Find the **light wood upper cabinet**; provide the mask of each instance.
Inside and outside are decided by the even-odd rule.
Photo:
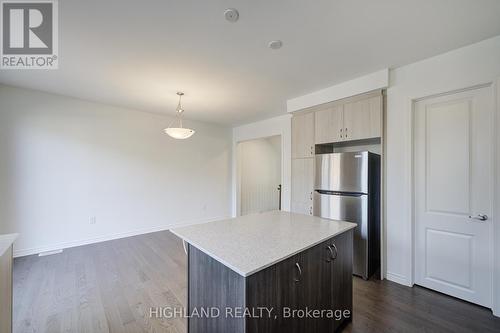
[[[381,125],[383,103],[382,96],[378,95],[360,100],[346,103],[341,105],[333,106],[315,112],[315,144],[334,143],[344,141],[356,140],[374,138],[381,136]]]
[[[315,113],[307,113],[305,114],[300,114],[292,116],[292,158],[305,158],[314,156],[314,121]]]
[[[371,98],[345,104],[344,107],[344,113],[343,117],[344,121],[343,140],[356,140],[379,137],[381,136],[381,125],[382,103],[382,96],[376,96]]]
[[[291,172],[292,170],[291,195],[291,208],[292,212],[311,215],[313,211],[313,199],[314,177],[314,158],[302,158],[298,159],[292,159]]]
[[[343,137],[342,133],[343,131],[343,104],[338,106],[332,107],[322,110],[317,111],[315,115],[315,144],[319,144],[335,142],[342,141]]]

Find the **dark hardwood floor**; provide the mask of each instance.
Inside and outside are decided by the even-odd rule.
[[[182,319],[150,318],[150,307],[181,307],[185,305],[186,295],[186,259],[180,239],[166,231],[67,249],[63,253],[44,257],[30,256],[14,259],[14,332],[132,332],[186,332],[186,321]],[[419,287],[409,288],[387,281],[365,281],[354,277],[354,321],[345,328],[345,332],[500,332],[500,319],[493,316],[490,310]]]

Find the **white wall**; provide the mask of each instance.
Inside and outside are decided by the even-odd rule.
[[[389,83],[389,69],[385,69],[338,84],[312,93],[287,100],[287,111],[292,112],[301,110],[334,101],[364,93],[371,91],[383,89],[387,88]]]
[[[233,128],[233,151],[236,152],[237,144],[239,142],[255,139],[280,135],[282,144],[281,150],[282,158],[282,170],[281,174],[282,180],[282,209],[286,211],[290,210],[291,157],[291,115],[287,114],[282,116],[272,118],[262,121],[252,123]],[[237,176],[237,167],[236,154],[233,154],[233,172],[232,205],[232,211],[234,217],[238,214],[237,200],[238,185]]]
[[[230,216],[231,188],[231,154],[232,146],[230,129],[196,122],[185,121],[198,131],[192,138],[182,141],[173,140],[161,131],[172,121],[170,117],[103,105],[55,95],[4,86],[0,87],[0,233],[17,232],[21,235],[15,246],[15,255],[22,255],[80,244],[164,229],[174,226],[205,221]],[[88,223],[91,216],[96,216],[96,224]]]
[[[409,285],[413,283],[412,275],[412,199],[411,195],[412,163],[412,133],[411,112],[413,99],[469,87],[490,82],[495,82],[496,77],[500,76],[500,36],[494,38],[391,71],[390,86],[387,93],[387,222],[387,278],[403,284]],[[499,227],[500,220],[497,216],[495,223]],[[500,257],[496,257],[496,262],[498,266]],[[500,244],[500,239],[496,239],[496,243]]]
[[[279,197],[278,186],[281,182],[281,136],[274,136],[272,137],[245,141],[238,144],[237,149],[237,155],[239,175],[240,191],[240,214],[244,215],[279,209]]]

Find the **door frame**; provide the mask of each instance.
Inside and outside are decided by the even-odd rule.
[[[238,176],[236,152],[237,144],[243,141],[281,135],[282,145],[281,144],[282,164],[281,176],[282,180],[282,211],[290,211],[290,194],[291,172],[291,114],[284,115],[248,124],[233,128],[232,137],[231,161],[232,167],[230,197],[230,213],[232,217],[236,217],[238,213],[238,206],[237,201],[238,191]]]
[[[259,137],[236,141],[234,143],[234,150],[235,169],[236,175],[235,198],[236,204],[234,217],[241,216],[241,185],[240,150],[240,143],[256,140],[265,139],[279,136],[280,140],[280,145],[281,149],[280,153],[281,163],[281,169],[280,180],[283,190],[284,178],[284,167],[283,163],[284,159],[284,139],[282,134],[275,134]],[[281,205],[283,208],[283,194],[281,197]]]
[[[410,201],[409,218],[411,222],[410,232],[411,248],[411,265],[410,286],[414,286],[415,282],[416,248],[416,230],[415,207],[416,194],[415,179],[415,157],[416,103],[423,100],[465,91],[475,90],[480,88],[491,87],[492,91],[493,112],[491,126],[493,140],[492,149],[492,175],[494,183],[492,198],[492,231],[490,241],[490,251],[492,255],[490,261],[492,280],[492,311],[495,316],[500,316],[500,267],[494,265],[495,261],[500,261],[500,217],[500,176],[500,77],[491,81],[463,88],[423,96],[415,97],[409,99],[410,107],[410,143],[409,148],[411,161],[410,166],[410,191],[409,195]]]

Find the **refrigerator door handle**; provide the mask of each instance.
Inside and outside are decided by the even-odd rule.
[[[358,193],[342,192],[332,191],[320,190],[316,190],[317,193],[324,195],[346,196],[351,197],[359,197],[367,195],[366,193]]]

